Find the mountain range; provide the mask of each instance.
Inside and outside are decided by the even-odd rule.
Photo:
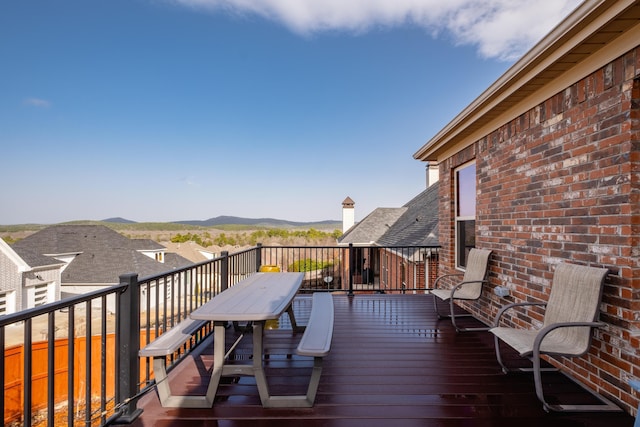
[[[231,216],[217,216],[219,217],[210,218],[206,220],[192,220],[172,221],[171,223],[186,225],[205,227],[227,225],[238,225],[262,227],[278,227],[282,228],[295,227],[317,227],[326,228],[331,227],[340,228],[342,223],[337,220],[329,220],[310,222],[299,222],[270,218],[246,218]],[[133,224],[137,222],[119,217],[104,219],[103,222],[107,222],[125,224]]]

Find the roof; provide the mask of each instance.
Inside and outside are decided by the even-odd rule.
[[[414,154],[414,158],[425,161],[439,161],[468,146],[505,124],[636,47],[640,38],[640,2],[632,0],[591,0],[583,3],[508,70],[495,82]]]
[[[378,241],[379,244],[385,246],[438,246],[438,229],[439,219],[438,212],[439,206],[438,201],[439,187],[436,182],[405,205],[406,210],[403,214],[387,231]]]
[[[113,284],[118,283],[119,276],[126,273],[137,273],[140,278],[163,273],[174,269],[191,265],[191,261],[174,254],[165,254],[165,262],[161,263],[141,253],[140,251],[161,250],[164,246],[147,239],[130,239],[107,227],[99,225],[54,225],[37,232],[15,243],[12,247],[22,258],[35,254],[46,255],[48,259],[70,254],[77,254],[62,273],[62,283],[80,283]]]
[[[108,249],[139,249],[132,240],[105,226],[97,225],[54,225],[45,228],[13,244],[12,247],[18,252],[29,249],[44,254],[50,255],[76,253],[85,251],[102,252]]]
[[[206,261],[210,259],[215,255],[213,251],[211,251],[192,241],[179,243],[169,242],[162,242],[168,251],[179,255],[195,263],[198,263]],[[210,254],[210,258],[206,256],[205,253]]]
[[[438,183],[436,182],[403,206],[399,208],[378,208],[357,224],[352,227],[338,240],[339,244],[369,245],[374,244],[385,246],[438,246]]]
[[[337,241],[341,244],[375,244],[379,238],[383,236],[390,226],[398,220],[406,210],[406,208],[377,208],[364,218],[364,219],[353,226],[342,235]]]

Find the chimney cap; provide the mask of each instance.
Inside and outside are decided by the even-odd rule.
[[[350,207],[354,207],[355,202],[349,197],[347,197],[342,203],[343,207],[345,208]]]

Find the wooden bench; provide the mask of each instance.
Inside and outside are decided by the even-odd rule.
[[[186,343],[190,340],[195,333],[206,325],[209,322],[205,320],[194,320],[190,318],[186,318],[177,325],[162,334],[139,351],[139,357],[153,357],[153,367],[158,395],[161,403],[163,407],[190,406],[189,402],[193,401],[199,404],[203,397],[197,396],[182,396],[172,395],[167,378],[166,363],[166,357],[171,355],[177,351]]]
[[[296,354],[314,358],[314,364],[306,395],[280,396],[271,396],[263,402],[263,407],[313,407],[322,371],[323,358],[329,354],[332,340],[334,321],[334,308],[332,295],[327,292],[317,292],[313,294],[310,318],[296,350]]]

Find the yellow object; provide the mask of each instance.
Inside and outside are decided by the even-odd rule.
[[[274,330],[279,328],[279,319],[274,319],[270,320],[266,320],[265,322],[264,329],[269,330]]]
[[[280,268],[278,266],[274,265],[262,265],[259,270],[261,272],[280,272]]]

